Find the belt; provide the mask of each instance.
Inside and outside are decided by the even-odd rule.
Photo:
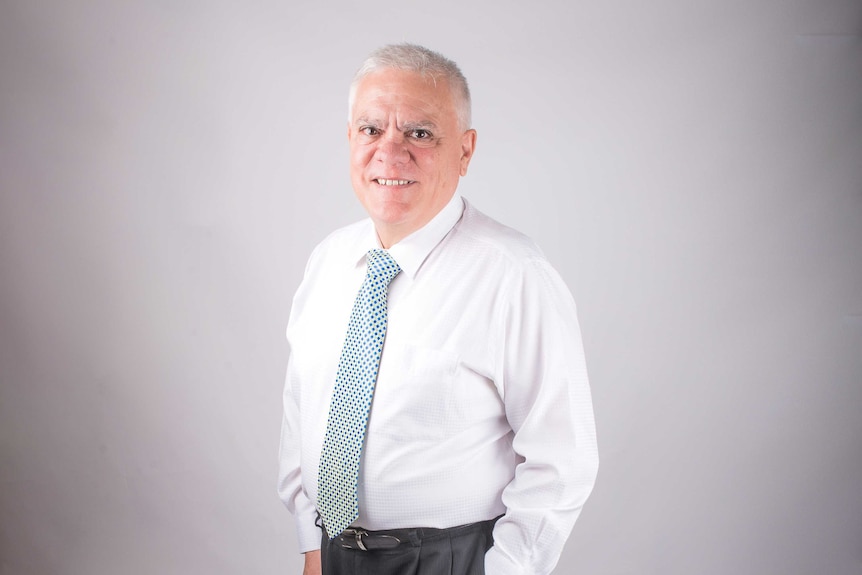
[[[348,528],[335,538],[334,542],[344,548],[364,551],[368,551],[384,549],[392,549],[399,546],[402,542],[408,540],[399,538],[395,535],[376,533],[371,533],[359,528]]]
[[[444,537],[454,537],[485,528],[491,530],[499,517],[493,519],[444,529],[434,528],[412,528],[378,531],[368,531],[359,527],[346,529],[339,535],[333,539],[332,543],[347,549],[362,551],[369,551],[393,549],[403,544],[418,546],[421,542]]]

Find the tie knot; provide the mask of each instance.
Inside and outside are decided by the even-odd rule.
[[[384,277],[387,284],[401,271],[400,267],[387,251],[379,249],[372,249],[367,254],[367,275],[371,277]]]

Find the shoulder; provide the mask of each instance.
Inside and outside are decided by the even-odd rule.
[[[467,247],[479,257],[488,258],[499,261],[502,265],[520,267],[526,265],[533,265],[538,262],[546,262],[543,252],[533,240],[526,235],[489,217],[465,200],[465,207],[462,218],[453,230],[453,241]]]
[[[453,230],[452,246],[462,257],[466,256],[479,273],[493,280],[507,297],[502,299],[513,298],[520,302],[530,298],[571,302],[571,293],[557,270],[553,267],[537,244],[528,236],[487,216],[465,200],[465,209],[462,219]]]
[[[335,230],[323,239],[316,247],[314,251],[352,251],[358,243],[365,241],[371,232],[372,226],[370,219],[366,218]]]
[[[357,246],[363,245],[373,230],[371,220],[367,218],[333,231],[314,247],[309,257],[306,268],[306,273],[316,267],[351,259],[356,252]]]

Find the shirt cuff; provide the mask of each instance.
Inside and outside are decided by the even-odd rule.
[[[492,546],[485,556],[485,573],[496,575],[522,575],[527,572],[523,567],[519,565],[512,559],[501,551],[499,548]]]
[[[320,528],[315,523],[317,517],[317,513],[313,506],[311,510],[296,514],[295,518],[299,552],[303,553],[315,550],[320,549],[322,533]]]

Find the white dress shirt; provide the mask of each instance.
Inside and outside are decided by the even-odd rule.
[[[370,530],[410,527],[450,527],[505,515],[495,524],[493,548],[486,554],[486,573],[550,573],[594,483],[598,462],[592,405],[574,300],[562,280],[530,239],[482,214],[457,194],[430,223],[387,250],[403,270],[390,284],[388,295],[388,327],[360,467],[358,525]],[[286,379],[280,457],[279,494],[295,516],[301,552],[319,548],[321,531],[315,526],[318,466],[338,363],[353,303],[365,276],[367,250],[380,247],[372,221],[365,220],[334,232],[314,249],[294,300],[286,336],[291,350]]]

